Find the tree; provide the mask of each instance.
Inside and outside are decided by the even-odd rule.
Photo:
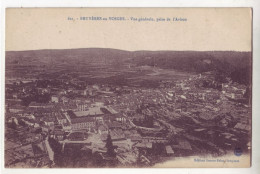
[[[114,147],[112,141],[111,136],[112,135],[108,134],[106,142],[106,146],[105,146],[107,149],[107,155],[110,157],[115,157],[116,155],[114,149]]]
[[[136,166],[138,167],[142,167],[143,166],[142,157],[143,153],[140,149],[138,152],[138,155],[136,161]]]
[[[17,129],[17,126],[15,122],[13,121],[11,122],[9,127],[15,130]]]
[[[50,146],[54,153],[54,160],[55,164],[59,167],[63,167],[63,159],[62,146],[58,141],[53,138],[51,138],[49,137],[48,139]]]

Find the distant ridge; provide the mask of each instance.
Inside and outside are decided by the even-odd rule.
[[[111,64],[115,66],[120,66],[122,62],[128,62],[140,66],[146,65],[169,69],[174,69],[183,71],[196,72],[217,71],[229,75],[235,71],[241,71],[251,75],[252,65],[252,52],[224,51],[168,51],[170,50],[162,51],[147,51],[143,50],[137,51],[130,51],[108,48],[79,48],[77,49],[36,50],[20,51],[6,51],[6,63],[11,64],[19,62],[30,62],[34,61],[48,64],[51,60],[51,64],[62,62],[82,64],[87,64],[91,62]]]

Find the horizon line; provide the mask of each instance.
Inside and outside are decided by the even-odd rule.
[[[30,50],[32,49],[24,50],[5,50],[5,52],[15,52],[32,51],[40,51],[57,50],[70,50],[87,49],[108,49],[124,51],[130,52],[147,51],[156,52],[161,51],[168,52],[172,51],[173,52],[181,51],[192,52],[190,51],[197,52],[216,52],[214,51],[223,52],[252,52],[252,50],[248,51],[229,50],[141,50],[143,49],[137,50],[127,50],[115,48],[111,48],[107,47],[108,48],[100,47],[82,47],[78,48],[53,48],[53,49],[51,48],[47,49],[49,48],[43,49],[34,49]]]

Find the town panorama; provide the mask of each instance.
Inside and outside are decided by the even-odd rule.
[[[114,49],[96,48],[84,48],[80,49],[17,51],[6,51],[5,81],[5,168],[77,168],[100,167],[151,167],[167,161],[175,161],[181,158],[206,156],[219,157],[228,154],[238,155],[251,153],[251,56],[251,52],[217,51],[126,51]]]

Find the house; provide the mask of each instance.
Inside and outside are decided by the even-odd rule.
[[[51,129],[51,128],[45,125],[41,125],[42,131],[48,133]]]
[[[51,95],[51,102],[56,103],[60,102],[59,101],[59,97],[57,95],[53,95],[52,97]]]
[[[62,127],[63,131],[68,132],[72,131],[71,130],[71,124],[68,122],[64,123],[62,123]]]
[[[67,120],[64,114],[60,112],[58,112],[57,114],[56,112],[56,117],[59,124],[62,124],[67,122]]]
[[[38,108],[36,109],[41,108],[47,108],[45,109],[49,108],[47,109],[53,108],[53,104],[49,103],[40,103],[32,102],[29,104],[29,108]]]
[[[150,142],[141,142],[143,143],[138,143],[134,146],[137,147],[139,149],[152,149],[152,143]]]
[[[16,99],[18,99],[18,94],[16,92],[14,95],[13,93],[13,98]]]
[[[88,135],[86,133],[80,132],[72,132],[74,133],[70,133],[68,136],[68,139],[72,141],[82,141],[87,139]]]
[[[165,146],[166,154],[169,155],[173,155],[174,153],[174,152],[171,146],[170,145],[166,145],[168,146]]]
[[[88,110],[88,106],[87,103],[86,103],[82,101],[76,103],[77,109],[79,111],[87,111]]]
[[[98,133],[101,134],[108,134],[108,127],[104,125],[100,125],[98,128]]]
[[[17,113],[22,111],[26,108],[24,106],[18,105],[13,105],[15,106],[10,106],[9,109],[10,112],[13,113]]]
[[[116,130],[112,130],[110,131],[111,139],[114,141],[118,141],[127,139],[126,138],[124,132],[123,133],[122,129],[118,129]]]
[[[123,125],[121,123],[114,121],[112,122],[108,122],[107,124],[109,129],[115,129],[122,128]]]
[[[54,126],[55,120],[55,118],[53,117],[43,117],[42,120],[45,124],[45,125],[50,126]]]
[[[180,140],[179,138],[178,143],[176,146],[175,144],[171,146],[179,156],[185,155],[191,152],[192,150],[192,148],[190,144],[187,140],[181,139]]]
[[[62,108],[64,110],[68,110],[77,111],[78,109],[77,105],[74,103],[67,103],[63,105]]]
[[[241,123],[237,123],[234,128],[240,130],[247,132],[250,131],[250,125],[245,124]]]
[[[19,125],[18,120],[16,117],[11,117],[8,122],[11,123],[16,123],[14,124]]]
[[[24,117],[25,117],[29,119],[35,120],[35,116],[33,114],[29,114],[25,113],[21,116]]]
[[[64,138],[64,131],[60,130],[54,130],[53,132],[54,138],[58,140],[59,141],[63,140]]]
[[[123,116],[119,114],[114,114],[112,118],[111,116],[112,120],[113,120],[123,123],[124,123],[126,122],[126,118]]]
[[[27,125],[30,126],[34,126],[34,120],[29,119],[25,117],[25,118],[20,119]]]
[[[88,90],[86,89],[84,91],[83,89],[83,94],[85,97],[88,93]]]
[[[64,104],[69,102],[69,98],[68,98],[64,96],[63,97],[62,96],[60,100],[62,101],[63,105]]]
[[[108,134],[109,133],[104,133],[100,135],[100,139],[104,142],[106,142]]]

